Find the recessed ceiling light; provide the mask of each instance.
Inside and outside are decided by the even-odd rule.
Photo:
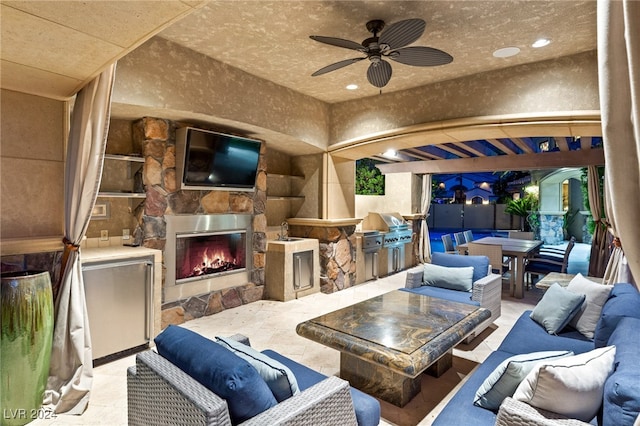
[[[534,48],[538,48],[546,46],[550,44],[551,40],[544,38],[542,38],[537,40],[532,44],[533,49]]]
[[[350,84],[346,86],[346,89],[349,90],[354,90],[358,89],[358,85],[354,84]]]
[[[520,49],[516,47],[508,47],[500,49],[499,49],[493,52],[493,56],[499,58],[505,58],[517,55],[520,51]]]
[[[389,158],[396,158],[397,154],[397,152],[396,151],[392,149],[387,149],[383,154],[384,157]]]

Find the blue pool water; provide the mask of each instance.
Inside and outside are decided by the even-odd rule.
[[[588,270],[591,244],[576,243],[570,254],[567,270],[567,273],[574,274],[580,273],[584,275],[588,275]],[[444,252],[443,244],[441,238],[442,234],[451,234],[463,231],[458,229],[452,230],[435,229],[429,230],[431,250],[433,252]],[[477,231],[473,231],[474,239],[493,236],[502,237],[508,237],[508,231],[488,230],[481,230]],[[545,245],[545,247],[552,247],[562,249],[566,249],[567,241],[557,245]]]
[[[451,230],[445,230],[439,229],[431,230],[430,228],[429,232],[431,249],[432,252],[444,252],[443,244],[441,239],[442,235],[447,234],[451,234],[453,239],[453,233],[460,232],[464,231],[459,229]],[[488,230],[479,230],[477,231],[472,231],[475,239],[494,236],[501,237],[508,237],[508,231]]]

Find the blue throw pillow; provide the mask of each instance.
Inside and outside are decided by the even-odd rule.
[[[276,405],[277,402],[268,386],[253,366],[222,346],[196,333],[181,327],[170,325],[154,339],[159,354],[164,357],[204,386],[226,400],[233,425],[238,424]]]
[[[426,262],[423,266],[423,283],[424,285],[437,287],[460,291],[469,292],[472,290],[473,282],[473,267],[447,267],[435,265]]]
[[[283,364],[256,350],[251,347],[232,339],[228,339],[221,337],[216,337],[216,342],[230,350],[243,359],[250,363],[258,372],[268,385],[278,402],[280,402],[300,392],[298,386],[296,378],[289,368]]]
[[[488,275],[489,261],[488,256],[462,255],[451,254],[436,252],[432,254],[431,264],[449,267],[467,267],[472,266],[474,269],[473,278],[473,282],[480,280]]]
[[[549,334],[556,334],[564,328],[580,309],[585,300],[586,296],[582,294],[573,293],[564,288],[557,283],[553,283],[549,288],[533,310],[530,316],[532,320],[543,326]]]

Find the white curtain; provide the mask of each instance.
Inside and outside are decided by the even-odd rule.
[[[431,253],[430,240],[427,222],[431,202],[432,188],[432,174],[424,174],[422,178],[421,207],[421,212],[423,216],[421,221],[419,241],[419,251],[418,255],[420,263],[426,263],[431,261]]]
[[[640,210],[640,198],[636,196],[640,191],[640,21],[640,2],[629,0],[614,1],[599,0],[597,12],[598,58],[599,91],[606,167],[606,181],[611,203],[611,216],[607,218],[613,224],[632,275],[640,277],[640,229],[638,225],[637,215]]]
[[[65,174],[65,246],[60,283],[56,295],[54,335],[49,377],[44,403],[59,413],[82,414],[88,405],[93,376],[91,343],[81,267],[79,246],[86,231],[97,196],[102,171],[110,113],[110,104],[116,65],[113,64],[78,93],[74,104],[68,141]]]

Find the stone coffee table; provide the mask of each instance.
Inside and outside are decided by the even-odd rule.
[[[407,404],[420,390],[420,374],[430,367],[429,372],[438,376],[451,366],[453,347],[459,343],[480,324],[491,316],[489,310],[471,305],[396,290],[312,319],[299,324],[296,329],[297,334],[341,351],[340,377],[349,381],[351,385],[367,393],[401,407]]]

